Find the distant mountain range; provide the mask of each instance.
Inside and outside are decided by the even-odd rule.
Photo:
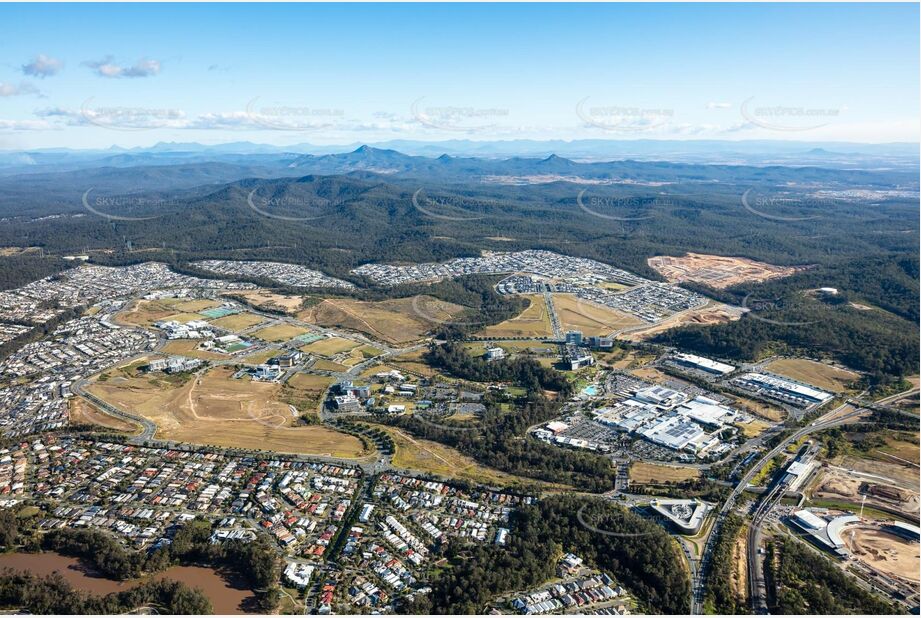
[[[435,142],[397,140],[367,145],[357,144],[326,146],[303,143],[284,147],[246,142],[237,142],[213,145],[194,143],[161,142],[152,146],[127,149],[116,147],[99,150],[46,149],[20,151],[0,151],[0,175],[40,171],[63,171],[105,166],[120,167],[190,163],[217,162],[278,168],[294,161],[299,167],[308,155],[317,159],[325,155],[350,154],[366,156],[365,162],[372,171],[390,163],[379,156],[377,161],[367,158],[366,148],[374,152],[395,151],[406,155],[436,159],[442,155],[481,159],[546,158],[555,156],[577,161],[664,161],[686,163],[765,166],[769,165],[812,166],[851,169],[918,169],[918,143],[871,144],[836,142],[676,140],[598,140],[552,141],[519,140],[493,141],[454,140]]]

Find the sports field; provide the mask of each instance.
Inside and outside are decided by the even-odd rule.
[[[479,336],[500,338],[525,337],[552,337],[553,333],[549,314],[544,299],[543,295],[530,295],[525,297],[530,303],[528,307],[516,317],[497,324],[488,326],[475,334]]]
[[[337,432],[321,425],[294,426],[295,414],[290,405],[284,402],[280,385],[232,379],[233,368],[216,366],[200,376],[188,376],[183,383],[142,375],[136,377],[114,370],[109,372],[112,377],[104,382],[94,381],[88,388],[89,392],[121,408],[145,417],[155,422],[158,428],[154,437],[190,443],[296,453],[354,458],[368,454],[359,438]]]
[[[297,314],[300,320],[310,323],[330,327],[336,327],[363,333],[376,340],[394,344],[404,344],[422,339],[440,322],[452,320],[465,309],[460,306],[423,295],[405,298],[370,302],[336,298],[326,299],[316,305]]]
[[[831,392],[842,392],[847,389],[847,385],[861,377],[857,373],[822,363],[804,359],[779,359],[767,365],[766,370],[773,373],[806,383]]]
[[[555,294],[552,299],[558,317],[564,330],[581,330],[585,336],[604,336],[621,329],[641,325],[642,321],[626,313],[587,301],[583,301],[570,294]]]

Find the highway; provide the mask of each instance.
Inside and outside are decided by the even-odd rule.
[[[776,456],[785,450],[788,445],[809,434],[852,422],[867,411],[860,408],[841,416],[839,412],[852,404],[846,403],[827,413],[809,425],[794,432],[763,456],[739,481],[716,515],[716,519],[705,544],[697,574],[696,581],[692,581],[692,589],[691,614],[701,614],[712,553],[724,519],[733,509],[738,498],[747,487],[751,480],[769,462]]]

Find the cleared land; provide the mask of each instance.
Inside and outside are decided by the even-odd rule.
[[[464,307],[425,295],[398,299],[371,302],[346,299],[326,299],[316,305],[298,313],[298,318],[306,322],[328,327],[337,327],[363,333],[375,339],[394,344],[404,344],[422,339],[440,322],[450,322],[464,311]]]
[[[438,371],[427,364],[423,358],[426,350],[417,350],[389,358],[386,364],[401,371],[406,371],[423,375],[428,378],[438,375]],[[375,372],[389,370],[383,366],[382,368],[375,368]]]
[[[855,505],[861,505],[865,503],[867,507],[875,507],[900,513],[909,518],[917,518],[919,511],[919,498],[916,485],[913,491],[899,483],[883,480],[882,475],[860,473],[847,468],[835,466],[823,469],[812,485],[811,499],[849,503]]]
[[[522,337],[551,337],[553,332],[549,314],[544,299],[542,295],[530,295],[525,297],[529,300],[529,306],[516,317],[494,325],[488,326],[477,333],[478,336],[501,338]]]
[[[288,324],[276,324],[259,330],[254,332],[253,336],[265,341],[280,342],[290,340],[298,336],[308,334],[310,331],[304,328]]]
[[[193,299],[179,302],[175,305],[176,309],[183,312],[198,312],[220,306],[222,304],[214,300],[206,299]]]
[[[118,322],[141,327],[151,327],[155,321],[172,320],[183,323],[191,321],[205,319],[202,315],[198,313],[181,310],[180,305],[192,302],[187,299],[171,298],[173,299],[143,300],[136,301],[129,307],[116,316]]]
[[[139,433],[141,429],[139,425],[110,415],[83,399],[76,397],[70,400],[69,409],[70,421],[74,424],[88,424],[100,426],[106,429],[133,434]]]
[[[574,296],[566,294],[556,294],[553,298],[554,307],[564,330],[581,330],[585,336],[604,336],[621,329],[642,325],[642,321],[635,317],[623,312],[586,301],[582,301]]]
[[[293,314],[300,310],[304,302],[304,298],[300,296],[292,296],[273,293],[266,290],[257,290],[250,292],[237,292],[229,295],[230,297],[241,299],[248,304],[259,309],[271,311],[279,311],[289,314]]]
[[[631,481],[639,484],[676,483],[688,480],[699,478],[699,470],[680,467],[640,462],[636,462],[631,465],[629,474]]]
[[[288,379],[282,389],[282,395],[286,402],[296,407],[299,411],[312,414],[317,413],[327,389],[335,380],[327,376],[297,373]]]
[[[618,338],[630,341],[643,341],[663,331],[680,326],[693,325],[701,325],[705,326],[726,323],[740,319],[743,309],[712,301],[703,307],[672,315],[664,320],[647,328],[638,328],[637,330],[619,335]]]
[[[230,315],[208,321],[213,325],[234,332],[238,332],[261,323],[265,320],[263,317],[244,312]]]
[[[305,352],[323,356],[334,356],[338,354],[350,351],[361,346],[358,342],[338,337],[324,338],[303,346],[300,349]]]
[[[225,354],[196,349],[200,342],[197,340],[174,340],[166,343],[162,350],[164,354],[185,356],[207,360],[223,360],[228,358]]]
[[[780,359],[767,364],[766,371],[810,384],[822,389],[837,393],[847,390],[847,385],[861,377],[857,373],[818,362],[804,359]]]
[[[397,429],[389,427],[380,427],[393,438],[395,446],[393,462],[394,467],[432,474],[445,478],[455,478],[492,486],[505,486],[525,484],[534,485],[538,484],[558,488],[564,487],[508,474],[485,466],[451,448],[436,442],[415,438]]]
[[[112,376],[104,382],[96,381],[87,388],[91,393],[119,407],[150,419],[157,424],[156,438],[199,444],[354,458],[368,454],[359,438],[337,432],[319,425],[294,426],[295,416],[280,392],[281,385],[232,379],[233,369],[218,366],[203,374],[170,381],[147,375],[132,376],[131,372],[109,371]]]
[[[886,532],[875,526],[857,525],[848,527],[842,537],[853,558],[857,559],[878,571],[914,582],[918,582],[921,563],[921,556],[918,543],[913,543]]]
[[[349,369],[346,365],[323,359],[317,359],[310,368],[322,371],[337,372],[344,372]]]
[[[690,281],[707,285],[717,289],[721,289],[743,283],[759,282],[775,278],[788,276],[796,272],[797,268],[777,266],[745,258],[689,253],[682,257],[656,256],[647,259],[648,265],[664,276],[671,283]]]

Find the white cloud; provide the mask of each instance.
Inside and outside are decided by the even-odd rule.
[[[710,110],[717,109],[730,109],[732,106],[732,104],[728,102],[708,102],[705,108]]]
[[[10,120],[0,119],[0,130],[9,131],[30,131],[47,130],[55,128],[54,126],[47,122],[42,120]]]
[[[40,78],[44,78],[56,75],[63,68],[63,61],[44,54],[39,54],[30,62],[21,66],[23,74]]]
[[[144,59],[137,61],[134,65],[130,66],[121,65],[115,62],[112,56],[108,56],[98,61],[87,61],[82,64],[92,69],[98,76],[106,78],[138,78],[154,76],[160,73],[161,65],[158,60]]]
[[[10,83],[0,82],[0,97],[10,97],[28,95],[41,95],[40,91],[33,85],[27,82],[20,82],[19,85]]]

